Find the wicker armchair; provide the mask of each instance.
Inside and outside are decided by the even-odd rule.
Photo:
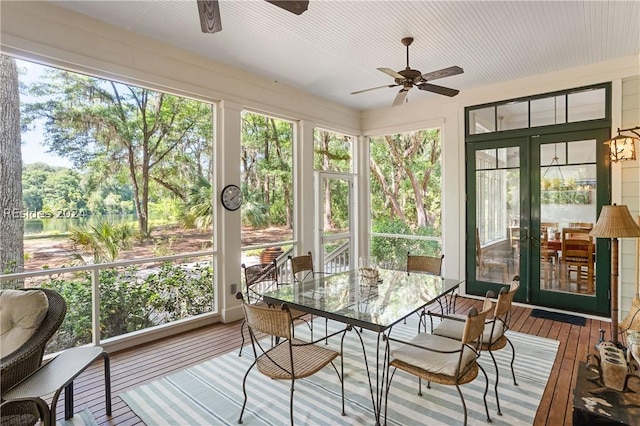
[[[49,408],[46,402],[40,398],[35,397],[33,398],[25,398],[17,400],[4,401],[0,404],[1,422],[1,426],[17,426],[34,425],[38,423],[39,419],[43,419],[44,426],[49,426],[51,423],[51,418]]]
[[[283,305],[280,309],[255,305],[245,302],[241,292],[235,296],[243,301],[243,307],[246,323],[251,339],[255,360],[244,375],[243,386],[244,399],[238,423],[242,423],[242,419],[247,403],[248,398],[246,388],[247,378],[254,366],[264,375],[275,380],[286,380],[291,381],[290,392],[290,423],[294,424],[293,407],[293,399],[296,380],[313,375],[331,363],[342,385],[342,415],[346,415],[344,404],[344,374],[343,351],[338,352],[319,345],[315,341],[307,342],[294,338],[292,332],[292,320],[291,313],[287,306]],[[267,348],[257,337],[255,333],[263,333],[279,340],[276,345]],[[339,356],[341,361],[341,373],[335,365],[334,361]],[[343,337],[348,328],[333,333],[329,337],[341,334]]]
[[[510,366],[514,384],[517,385],[514,367],[515,355],[515,348],[505,333],[509,328],[512,304],[515,294],[519,288],[519,275],[514,276],[510,287],[502,287],[498,295],[493,314],[493,317],[487,320],[485,326],[481,350],[489,352],[494,364],[496,374],[496,378],[494,386],[498,415],[502,415],[499,401],[498,392],[499,372],[497,362],[492,352],[505,348],[507,344],[511,347],[512,355]],[[460,322],[452,319],[445,319],[432,330],[433,334],[455,339],[461,340],[464,330]]]
[[[58,329],[63,321],[67,309],[65,300],[55,291],[42,288],[32,288],[24,290],[42,290],[48,298],[49,307],[46,315],[37,331],[17,350],[1,359],[0,360],[0,388],[3,393],[31,374],[41,366],[46,344]],[[37,402],[12,401],[8,402],[2,402],[2,425],[9,424],[35,424],[27,422],[21,423],[30,416],[34,416],[36,421],[42,413],[40,407]]]
[[[406,341],[390,337],[386,337],[390,350],[390,358],[389,367],[394,369],[389,374],[385,398],[388,398],[392,381],[397,371],[400,370],[428,381],[444,385],[452,385],[456,387],[460,397],[464,414],[464,424],[467,425],[467,411],[465,401],[460,386],[475,380],[481,370],[485,379],[485,388],[483,396],[487,421],[491,423],[486,397],[488,390],[488,378],[485,371],[477,361],[480,354],[480,349],[486,318],[493,308],[491,300],[485,299],[485,303],[480,313],[473,307],[462,324],[463,330],[463,337],[461,341],[427,333],[418,333],[413,339]],[[385,407],[388,405],[385,400]]]

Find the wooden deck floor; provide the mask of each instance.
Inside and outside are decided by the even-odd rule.
[[[184,334],[123,351],[111,354],[112,376],[113,415],[107,418],[105,411],[102,364],[98,361],[78,377],[75,383],[75,412],[88,407],[100,425],[142,425],[141,421],[118,396],[122,392],[144,383],[196,364],[238,348],[240,344],[240,321],[232,324],[218,324],[202,328]],[[511,330],[558,340],[560,344],[550,377],[535,419],[535,425],[572,425],[572,394],[578,362],[586,360],[586,355],[598,341],[600,327],[609,331],[609,323],[588,319],[584,327],[530,316],[531,309],[526,307],[514,307]],[[457,312],[466,312],[470,306],[479,306],[481,302],[461,297],[458,301]],[[58,418],[63,418],[64,401],[58,401]]]

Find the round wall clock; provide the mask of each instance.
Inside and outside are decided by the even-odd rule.
[[[236,185],[231,184],[224,187],[221,193],[221,200],[222,204],[227,210],[234,211],[238,209],[241,205],[243,200],[243,196],[240,188]]]

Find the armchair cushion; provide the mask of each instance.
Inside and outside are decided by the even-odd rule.
[[[49,305],[47,297],[43,291],[37,290],[22,291],[20,290],[0,290],[0,357],[4,357],[12,353],[22,346],[36,331],[46,316]]]
[[[413,344],[439,351],[456,351],[452,353],[443,353],[435,352],[400,343],[395,343],[392,348],[391,353],[392,360],[397,360],[415,366],[432,373],[441,374],[449,376],[455,376],[460,356],[461,342],[453,339],[425,333],[420,333],[408,342]],[[465,345],[461,365],[461,370],[476,359],[476,353]]]
[[[451,319],[444,319],[433,329],[433,334],[459,340],[461,341],[464,330],[465,322]],[[500,321],[495,321],[495,325],[492,336],[492,328],[494,320],[490,319],[485,322],[485,326],[482,338],[483,344],[488,344],[490,340],[494,342],[504,334],[504,324]]]

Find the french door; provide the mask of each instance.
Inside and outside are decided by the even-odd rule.
[[[590,237],[588,232],[595,223],[602,205],[609,203],[609,173],[606,164],[606,147],[603,143],[609,136],[607,128],[572,132],[528,136],[467,144],[467,186],[468,190],[467,227],[467,288],[470,293],[484,295],[488,289],[496,292],[516,275],[520,275],[521,287],[516,299],[538,305],[597,314],[607,314],[609,307],[609,241]]]
[[[352,213],[351,209],[354,204],[353,195],[353,175],[349,174],[330,172],[316,172],[316,191],[317,198],[316,205],[318,209],[316,213],[317,245],[316,251],[319,255],[318,264],[322,266],[322,272],[333,273],[346,271],[354,268],[353,259],[353,244]]]

